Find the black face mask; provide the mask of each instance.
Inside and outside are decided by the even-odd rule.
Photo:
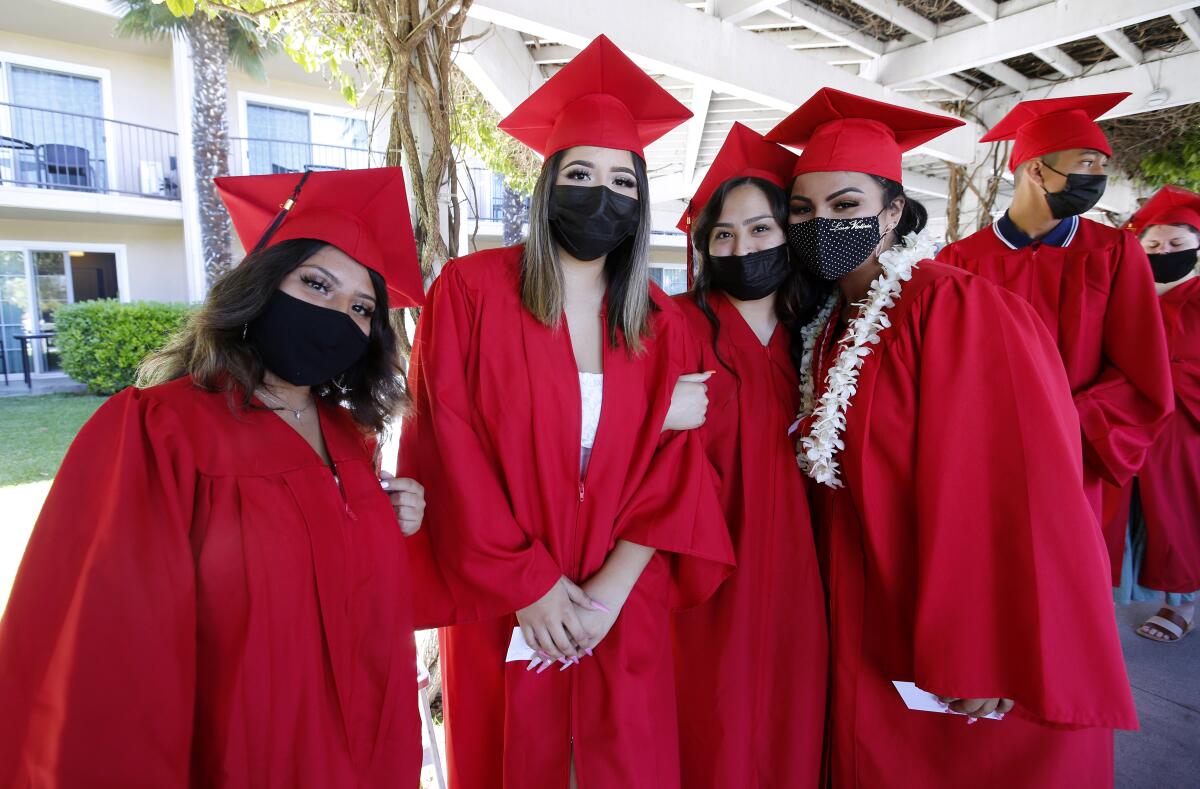
[[[555,185],[552,190],[549,202],[549,221],[555,238],[570,255],[581,261],[592,261],[609,253],[628,237],[637,231],[640,219],[639,200],[616,192],[604,186],[591,187],[567,185]]]
[[[248,340],[259,353],[266,368],[286,381],[296,386],[314,386],[330,380],[344,372],[362,358],[368,347],[368,338],[350,316],[343,312],[314,305],[277,290],[268,302],[263,312],[248,328]]]
[[[711,256],[710,284],[741,301],[752,301],[764,298],[777,290],[792,272],[787,245],[783,245],[742,255]]]
[[[789,245],[801,265],[818,278],[827,281],[834,281],[840,279],[862,265],[878,247],[882,238],[878,215],[872,217],[848,219],[833,219],[818,217],[800,223],[789,225],[787,233]]]
[[[1060,219],[1082,214],[1092,209],[1098,202],[1105,192],[1107,180],[1107,175],[1073,174],[1062,173],[1043,161],[1043,165],[1052,171],[1066,177],[1067,183],[1063,190],[1056,192],[1046,192],[1046,199],[1053,217]]]
[[[1155,282],[1162,284],[1171,283],[1184,277],[1196,268],[1198,249],[1188,249],[1168,253],[1152,254],[1148,255],[1153,272]]]

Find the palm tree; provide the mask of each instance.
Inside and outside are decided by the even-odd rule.
[[[264,57],[275,50],[275,44],[264,36],[252,21],[230,14],[197,13],[177,18],[164,3],[150,0],[114,0],[114,5],[122,15],[115,28],[116,35],[156,40],[179,36],[185,37],[191,43],[193,66],[192,141],[204,267],[208,283],[212,282],[231,267],[231,240],[228,216],[217,194],[212,178],[228,174],[229,140],[227,120],[228,68],[230,62],[255,78],[264,78]]]

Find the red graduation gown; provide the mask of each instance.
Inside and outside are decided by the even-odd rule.
[[[603,408],[585,480],[580,478],[581,402],[577,369],[566,327],[555,329],[540,324],[520,303],[520,246],[481,252],[449,263],[432,287],[416,333],[410,377],[415,407],[402,432],[399,467],[424,482],[429,503],[414,565],[418,589],[442,591],[443,600],[422,599],[417,619],[424,624],[460,623],[441,632],[450,776],[456,788],[566,786],[572,747],[580,785],[592,789],[678,786],[678,755],[668,607],[695,604],[706,598],[729,570],[732,552],[698,433],[661,431],[675,381],[684,372],[690,340],[679,308],[654,288],[653,334],[641,355],[605,346]],[[618,538],[658,549],[596,654],[568,671],[526,672],[526,662],[505,662],[517,610],[539,599],[563,575],[580,582],[598,571]]]
[[[1156,298],[1151,271],[1143,250],[1132,234],[1081,218],[1076,234],[1065,247],[1036,243],[1015,251],[1000,239],[992,225],[941,250],[938,261],[977,273],[1022,297],[1032,305],[1056,343],[1074,396],[1083,437],[1084,477],[1089,498],[1099,519],[1101,511],[1102,481],[1121,486],[1130,480],[1145,458],[1145,454],[1171,411],[1172,394],[1162,325],[1155,317]]]
[[[831,639],[831,772],[833,787],[1101,787],[1113,785],[1112,727],[1136,728],[1136,719],[1113,618],[1104,546],[1083,491],[1078,423],[1055,348],[1025,303],[984,280],[927,260],[916,269],[889,315],[891,323],[866,358],[848,412],[841,461],[843,489],[813,484],[813,515],[829,599]],[[911,681],[929,692],[957,697],[1012,697],[1017,707],[1002,721],[984,720],[970,726],[963,716],[907,710],[891,681]],[[822,382],[835,354],[828,352],[815,380]]]
[[[370,448],[345,411],[320,407],[323,435],[344,489],[344,498],[327,466],[281,417],[261,409],[232,414],[225,394],[200,391],[186,378],[144,390],[128,389],[108,400],[83,428],[69,450],[33,531],[0,632],[0,786],[226,787],[416,787],[421,759],[407,561],[403,537],[375,475]]]
[[[718,371],[709,381],[709,407],[702,435],[708,456],[718,475],[721,502],[734,544],[737,568],[705,605],[675,615],[674,627],[683,785],[689,789],[745,787],[817,787],[819,780],[826,706],[828,647],[824,594],[816,561],[804,481],[787,430],[799,407],[798,377],[790,357],[788,331],[780,324],[765,348],[725,295],[712,293],[708,302],[722,325],[718,340],[719,360],[712,350],[712,326],[690,296],[677,297],[702,351],[699,368]],[[736,376],[721,365],[721,359],[735,371]]]
[[[1149,588],[1169,592],[1191,593],[1200,588],[1200,278],[1195,278],[1167,292],[1159,299],[1166,335],[1175,394],[1175,410],[1165,428],[1151,447],[1137,476],[1147,531],[1147,545],[1138,583]],[[1120,489],[1106,485],[1106,535],[1113,567],[1113,584],[1118,586],[1133,485],[1129,484]]]

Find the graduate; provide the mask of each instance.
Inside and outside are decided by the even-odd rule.
[[[578,785],[593,789],[668,789],[680,784],[669,610],[702,602],[729,571],[733,552],[697,432],[662,430],[675,384],[695,355],[682,310],[648,281],[650,209],[643,149],[691,115],[604,37],[599,37],[509,115],[500,127],[546,158],[531,201],[529,237],[523,245],[484,251],[448,263],[433,285],[417,331],[409,376],[415,407],[402,432],[399,467],[420,476],[431,502],[420,561],[414,564],[421,588],[447,588],[449,599],[421,605],[420,624],[455,624],[440,633],[450,780],[459,789]]]
[[[378,478],[374,458],[376,438],[393,412],[406,404],[387,308],[422,303],[423,295],[401,170],[387,169],[218,179],[218,186],[249,256],[217,282],[180,334],[143,364],[140,384],[109,399],[81,430],[65,457],[32,534],[0,630],[0,786],[416,787],[421,761],[410,584],[404,535],[418,529],[424,504],[421,486],[409,479]]]
[[[902,188],[901,154],[962,123],[824,88],[771,131],[766,139],[802,148],[790,187],[788,241],[800,265],[832,286],[816,318],[801,331],[799,461],[812,481],[813,520],[830,613],[831,665],[829,770],[832,787],[1111,787],[1114,727],[1137,726],[1113,620],[1103,542],[1083,490],[1080,439],[1068,386],[1052,342],[1025,301],[977,276],[929,260],[934,244],[924,231],[925,212]]]
[[[708,408],[702,434],[707,454],[718,474],[721,503],[734,545],[737,570],[703,606],[675,615],[674,626],[683,784],[690,789],[740,787],[816,787],[819,783],[825,713],[828,651],[824,596],[815,554],[805,486],[787,430],[799,407],[798,375],[791,353],[792,331],[810,319],[815,294],[790,259],[786,238],[787,197],[783,187],[789,180],[797,156],[742,125],[735,123],[679,224],[692,234],[699,269],[692,291],[677,297],[700,347],[699,369],[717,371],[707,382]]]
[[[1134,632],[1159,643],[1177,643],[1195,624],[1195,597],[1200,585],[1200,277],[1197,272],[1197,249],[1200,245],[1200,195],[1178,187],[1166,186],[1155,194],[1131,219],[1126,227],[1137,235],[1150,260],[1165,329],[1175,398],[1175,411],[1149,451],[1134,480],[1122,488],[1106,487],[1106,534],[1111,554],[1118,603],[1166,598],[1163,607]]]
[[[1083,439],[1085,479],[1088,495],[1099,519],[1102,509],[1102,481],[1121,487],[1131,479],[1171,411],[1173,398],[1162,326],[1157,317],[1152,277],[1143,252],[1132,234],[1081,217],[1101,199],[1106,183],[1105,168],[1112,149],[1095,119],[1125,98],[1128,92],[1022,101],[980,141],[1014,140],[1009,166],[1015,176],[1015,193],[1009,209],[992,225],[941,250],[938,261],[974,272],[1029,301],[1057,344],[1075,400]]]

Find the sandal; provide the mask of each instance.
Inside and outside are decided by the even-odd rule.
[[[1170,644],[1177,643],[1193,629],[1193,624],[1176,612],[1169,608],[1163,607],[1135,630],[1136,634],[1151,641]],[[1152,635],[1147,631],[1150,626],[1165,635],[1162,637]]]

